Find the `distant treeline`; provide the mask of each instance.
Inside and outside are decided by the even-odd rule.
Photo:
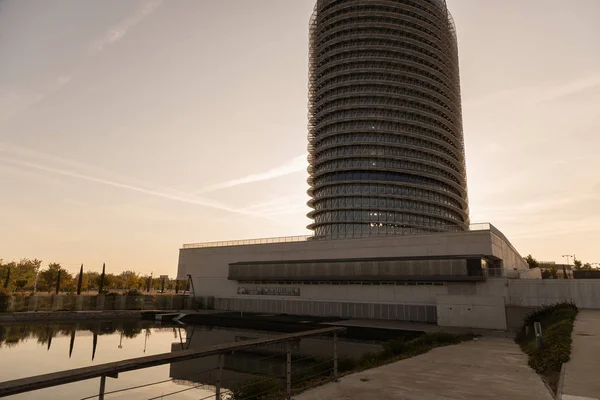
[[[177,290],[184,287],[185,283],[170,279],[164,281],[160,278],[149,275],[143,275],[134,271],[124,271],[116,274],[105,271],[105,266],[102,273],[91,271],[86,271],[83,264],[79,270],[83,272],[80,279],[80,273],[73,275],[66,270],[58,263],[49,263],[46,268],[42,268],[42,261],[37,259],[23,259],[17,262],[13,261],[7,263],[0,259],[0,292],[16,293],[33,292],[52,292],[56,291],[63,292],[78,292],[78,285],[81,293],[92,291],[98,291],[105,292],[118,290],[122,291]]]

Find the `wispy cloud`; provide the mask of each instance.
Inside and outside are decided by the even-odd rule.
[[[515,230],[515,233],[510,235],[511,239],[515,240],[524,239],[538,239],[543,237],[560,236],[564,237],[567,235],[587,233],[594,234],[599,234],[600,218],[596,217],[597,218],[587,218],[577,221],[569,221],[569,224],[559,221],[546,224],[537,224],[534,229],[528,228],[520,230]]]
[[[567,209],[597,202],[600,202],[600,194],[592,193],[576,194],[564,193],[561,197],[556,196],[545,198],[541,198],[522,204],[517,204],[507,207],[488,207],[480,209],[480,212],[488,213],[495,216],[502,215],[534,215],[539,214],[544,215],[548,212],[567,208]]]
[[[270,216],[270,217],[294,214],[305,212],[309,209],[306,205],[306,198],[302,198],[298,196],[283,196],[285,197],[280,197],[261,203],[259,203],[249,206],[246,210],[254,212],[258,212],[264,215]]]
[[[6,92],[8,93],[5,100],[0,97],[0,123],[6,121],[24,111],[34,106],[42,101],[48,96],[60,89],[71,81],[72,76],[68,74],[60,76],[37,92],[30,92],[21,90]]]
[[[100,170],[97,168],[89,167],[73,161],[33,151],[17,146],[0,143],[0,162],[28,170],[32,169],[56,176],[68,177],[140,193],[165,199],[212,208],[240,215],[276,220],[267,215],[248,209],[235,208],[219,202],[196,196],[191,196],[154,187],[144,187],[140,184],[125,181],[90,173],[90,170]],[[48,160],[53,160],[56,165],[49,165]],[[21,155],[17,159],[16,155]]]
[[[63,87],[70,83],[78,68],[74,67],[70,72],[66,72],[52,80],[42,87],[34,90],[28,90],[23,88],[19,88],[12,90],[1,90],[6,88],[0,88],[0,124],[33,107]],[[100,52],[108,46],[120,41],[127,34],[129,30],[137,25],[155,11],[161,4],[162,0],[145,1],[133,14],[125,18],[118,24],[107,29],[103,36],[92,42],[90,46],[94,53]],[[7,93],[6,95],[2,96],[3,93]]]
[[[92,44],[92,50],[101,51],[106,47],[119,41],[128,33],[128,31],[150,15],[159,7],[163,0],[153,0],[143,3],[142,5],[134,14],[129,16],[116,25],[109,28],[104,35]]]
[[[208,186],[200,190],[199,193],[205,193],[246,184],[260,182],[275,179],[305,170],[307,166],[307,153],[296,157],[291,160],[279,166],[270,169],[264,172],[257,173],[248,175],[244,177],[227,181],[217,184]]]
[[[517,87],[490,94],[482,97],[473,99],[464,103],[465,107],[474,107],[489,108],[490,105],[496,103],[504,103],[509,104],[516,108],[519,108],[557,100],[590,89],[600,86],[600,74],[595,74],[581,77],[563,82],[548,82],[541,85],[536,85]]]

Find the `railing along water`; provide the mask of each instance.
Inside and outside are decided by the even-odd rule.
[[[204,399],[212,398],[221,400],[225,392],[221,386],[221,377],[224,364],[224,356],[233,352],[282,343],[286,346],[283,354],[286,359],[286,398],[291,400],[292,390],[292,348],[290,344],[304,338],[329,335],[333,335],[332,364],[326,363],[332,365],[332,369],[327,370],[327,376],[331,376],[333,380],[337,380],[338,375],[337,364],[337,334],[346,330],[342,327],[332,327],[296,333],[264,338],[253,339],[232,343],[209,346],[199,349],[185,350],[131,359],[40,375],[8,381],[0,382],[0,397],[4,397],[100,377],[100,383],[98,395],[89,396],[84,399],[92,399],[96,398],[103,400],[107,394],[120,392],[167,382],[173,379],[107,392],[106,388],[106,377],[117,379],[120,373],[167,364],[218,355],[218,363],[211,371],[217,371],[217,381],[215,387],[215,393]],[[157,397],[162,398],[188,390],[207,386],[202,384]],[[321,367],[323,363],[310,366],[307,368]],[[318,374],[324,374],[322,368]],[[256,374],[261,371],[252,371]]]

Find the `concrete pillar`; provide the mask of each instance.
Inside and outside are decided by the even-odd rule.
[[[97,295],[96,298],[96,309],[101,311],[104,310],[105,296],[101,295]]]
[[[75,310],[78,311],[82,311],[83,309],[83,304],[84,296],[82,295],[78,295],[76,299],[76,303]]]
[[[125,310],[126,306],[127,295],[122,295],[119,300],[119,304],[117,308],[120,310]]]
[[[8,299],[7,308],[7,312],[14,312],[15,306],[15,296],[9,296]]]
[[[53,297],[55,298],[55,304],[53,308],[55,310],[59,310],[63,308],[63,305],[64,299],[62,295],[57,295]]]
[[[167,299],[166,308],[168,310],[172,310],[173,308],[173,296],[169,295],[168,297],[167,295]]]

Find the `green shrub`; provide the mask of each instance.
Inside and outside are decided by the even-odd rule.
[[[360,357],[358,361],[358,365],[359,369],[368,369],[376,367],[382,364],[387,357],[384,351],[378,352],[372,352],[366,353]]]
[[[529,357],[529,364],[535,371],[543,376],[553,390],[556,390],[562,364],[569,360],[572,340],[571,336],[578,309],[572,302],[562,302],[546,306],[541,309],[531,313],[525,318],[523,326],[516,336],[515,340]],[[538,350],[534,328],[534,322],[539,322],[542,327],[542,348]]]
[[[256,376],[234,385],[231,389],[231,400],[264,400],[273,398],[283,390],[283,383],[275,377],[269,376],[266,377],[262,376]]]
[[[338,371],[341,373],[351,371],[357,368],[358,364],[356,360],[352,358],[350,358],[344,357],[346,358],[342,358],[338,359]]]
[[[562,364],[569,361],[571,344],[572,343],[571,334],[573,328],[572,321],[564,320],[553,325],[543,333],[543,347],[541,351],[538,351],[536,346],[534,351],[530,352],[529,364],[536,372],[541,373],[545,371],[560,371]]]
[[[131,289],[125,294],[128,296],[142,296],[143,294],[142,292],[137,289]]]
[[[394,356],[399,355],[405,353],[408,349],[408,347],[407,342],[401,339],[398,339],[394,340],[390,340],[384,343],[383,348],[384,348],[384,352],[391,356]]]

